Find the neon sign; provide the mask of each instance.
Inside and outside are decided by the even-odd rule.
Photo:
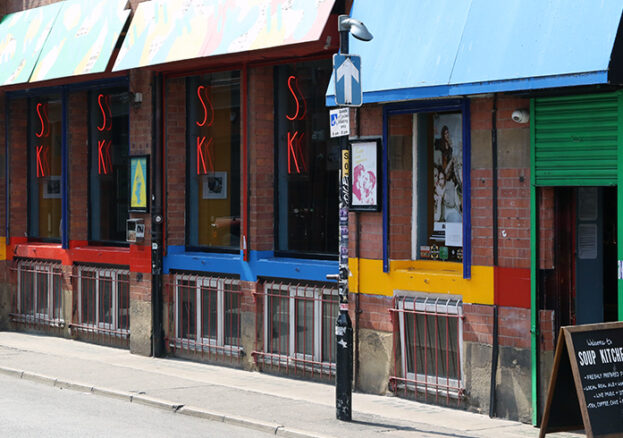
[[[97,141],[98,157],[98,175],[107,175],[112,172],[112,166],[111,151],[112,141],[109,133],[112,129],[112,114],[110,102],[110,95],[99,94],[97,100],[98,106],[101,113],[101,124],[97,125],[97,130],[99,133]]]
[[[197,175],[203,175],[214,171],[214,144],[213,137],[209,136],[204,136],[198,135],[196,138],[196,151]],[[215,117],[215,112],[210,97],[210,88],[201,85],[197,87],[197,95],[203,110],[203,116],[201,121],[197,120],[196,125],[201,128],[209,128],[213,125]]]
[[[294,101],[296,109],[293,115],[286,114],[286,119],[291,122],[291,129],[288,130],[287,135],[288,167],[288,174],[296,173],[299,174],[307,172],[307,164],[305,160],[304,141],[303,143],[304,133],[296,129],[297,121],[302,121],[306,118],[307,112],[307,103],[300,90],[297,77],[292,75],[288,77],[287,83],[288,89]]]
[[[41,143],[35,145],[36,159],[36,174],[37,178],[45,177],[50,174],[50,168],[49,153],[50,145]],[[50,136],[49,120],[48,115],[48,107],[47,103],[37,103],[36,108],[37,115],[39,119],[41,127],[39,131],[34,135],[42,141]]]

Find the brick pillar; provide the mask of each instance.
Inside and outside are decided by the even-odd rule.
[[[263,342],[263,333],[258,332],[258,318],[263,318],[262,306],[257,306],[255,297],[253,293],[258,291],[263,286],[258,282],[254,282],[240,281],[240,289],[242,294],[241,299],[241,337],[240,342],[245,354],[242,360],[242,367],[247,370],[257,370],[254,359],[251,354],[256,348],[261,349],[261,342]],[[256,298],[261,301],[261,296]]]
[[[69,230],[70,240],[86,241],[88,237],[87,233],[88,227],[88,186],[89,164],[88,160],[89,152],[87,111],[88,107],[86,91],[78,93],[72,93],[69,97],[69,118],[68,123],[70,127],[68,144],[69,160],[69,186],[70,190],[69,213]]]

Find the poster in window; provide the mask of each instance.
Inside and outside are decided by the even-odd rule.
[[[61,176],[53,175],[44,180],[43,185],[43,199],[62,199],[61,186]]]
[[[148,212],[148,186],[149,182],[148,175],[148,156],[136,156],[130,157],[130,211],[137,212]]]
[[[378,188],[380,183],[378,162],[379,163],[380,140],[367,140],[365,141],[356,141],[351,143],[351,188],[350,209],[353,211],[378,211],[379,207],[379,192]]]
[[[203,199],[227,199],[227,171],[216,171],[214,172],[208,172],[203,178],[203,185],[202,189]]]
[[[462,117],[460,113],[447,113],[434,116],[433,128],[434,134],[432,160],[433,183],[432,188],[432,231],[430,235],[431,253],[432,257],[442,260],[462,261],[462,255],[463,237],[462,233],[463,211],[463,192]]]

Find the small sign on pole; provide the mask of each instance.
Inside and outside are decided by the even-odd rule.
[[[350,136],[350,123],[349,108],[337,108],[339,109],[330,110],[330,137],[333,138],[343,136]]]
[[[342,106],[347,106],[358,107],[362,105],[361,68],[361,59],[359,55],[343,54],[333,54],[333,65],[335,88],[335,96],[336,104]]]

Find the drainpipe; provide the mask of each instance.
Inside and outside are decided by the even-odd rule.
[[[163,324],[163,298],[162,275],[163,255],[162,251],[163,243],[163,207],[162,198],[163,162],[162,158],[163,144],[163,113],[161,104],[163,96],[163,76],[159,72],[154,78],[152,85],[152,104],[153,108],[152,133],[153,142],[152,153],[152,189],[151,210],[152,214],[151,221],[151,238],[152,246],[151,259],[152,289],[151,293],[152,299],[152,356],[157,357],[165,356]]]
[[[492,149],[492,197],[493,209],[492,214],[493,224],[492,228],[493,238],[493,256],[494,278],[494,294],[493,317],[492,351],[491,368],[490,395],[489,414],[490,418],[496,416],[496,378],[498,363],[499,348],[498,337],[498,298],[497,275],[495,272],[498,265],[498,164],[498,151],[497,128],[497,94],[494,94],[493,100],[492,115],[491,141]]]
[[[360,213],[355,211],[356,225],[356,237],[355,255],[357,263],[357,291],[355,295],[355,342],[354,346],[355,362],[355,388],[358,388],[360,383],[359,378],[360,374],[359,370],[360,366],[359,347],[360,340],[359,335],[359,327],[360,315],[362,312],[360,305],[360,256],[360,246],[361,226]],[[360,125],[361,115],[360,108],[357,108],[355,113],[356,117],[356,135],[358,139],[361,134]]]
[[[10,108],[8,96],[5,93],[5,240],[5,246],[8,246],[9,242],[10,228],[10,181],[10,161],[9,138],[9,112]]]

